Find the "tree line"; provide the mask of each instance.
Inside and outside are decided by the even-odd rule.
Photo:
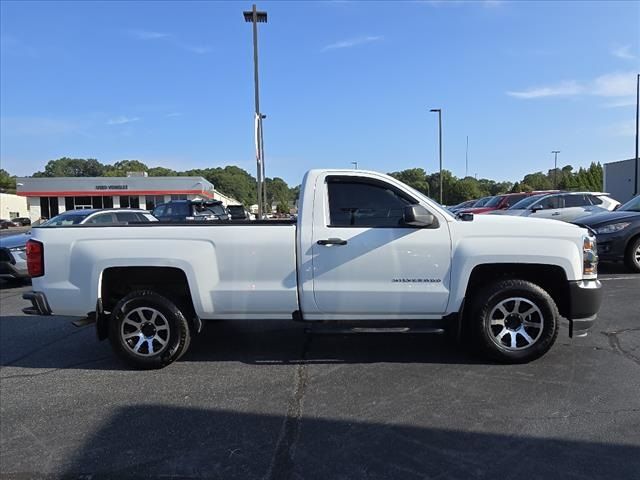
[[[508,181],[498,182],[484,178],[479,179],[469,176],[462,178],[455,177],[449,170],[443,170],[442,174],[443,204],[448,205],[454,205],[469,200],[506,193],[514,193],[556,189],[574,191],[603,191],[603,170],[601,164],[593,162],[588,168],[579,168],[576,172],[571,165],[549,170],[545,173],[537,172],[525,175],[522,180],[514,183]],[[390,175],[435,199],[440,199],[440,176],[439,171],[428,175],[422,167],[395,172],[391,172]]]
[[[213,184],[217,190],[236,199],[246,205],[255,204],[257,190],[256,179],[242,168],[235,166],[217,167],[179,171],[161,167],[150,167],[137,160],[124,160],[109,164],[103,164],[96,159],[64,158],[49,161],[43,171],[34,172],[33,177],[111,177],[126,176],[127,172],[135,172],[146,171],[149,176],[201,176]],[[443,170],[443,203],[451,205],[472,199],[512,192],[558,189],[569,190],[603,191],[603,169],[599,163],[593,163],[587,168],[579,168],[576,172],[571,165],[545,172],[536,172],[525,175],[522,180],[514,183],[508,181],[498,182],[484,178],[478,179],[469,176],[462,178],[455,177],[449,170]],[[423,168],[413,168],[390,173],[390,175],[435,199],[440,198],[440,172],[428,174]],[[300,186],[290,187],[281,177],[266,178],[267,194],[267,203],[278,208],[282,212],[288,212],[290,204],[298,199]],[[0,191],[16,192],[16,178],[0,168]]]

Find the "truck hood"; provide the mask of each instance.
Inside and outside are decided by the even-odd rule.
[[[0,237],[0,248],[12,248],[21,246],[25,246],[27,241],[31,238],[31,233],[24,233],[22,234],[18,234],[4,237]]]
[[[476,235],[502,238],[507,237],[513,238],[526,236],[529,237],[573,237],[588,232],[584,228],[570,223],[562,222],[552,219],[533,218],[524,216],[500,215],[478,215],[471,221],[465,221],[459,220],[457,224],[471,235]]]

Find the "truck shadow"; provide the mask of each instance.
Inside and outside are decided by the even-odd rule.
[[[110,415],[99,426],[76,441],[60,444],[54,472],[39,470],[40,474],[62,474],[62,478],[122,479],[149,478],[300,479],[393,479],[452,478],[459,479],[530,478],[541,479],[570,478],[609,479],[636,478],[640,467],[640,447],[630,444],[550,438],[544,435],[528,436],[514,432],[530,431],[522,419],[511,422],[492,420],[491,427],[474,427],[481,429],[491,428],[490,433],[444,428],[436,412],[428,413],[410,425],[387,422],[383,412],[368,412],[366,421],[359,415],[344,419],[321,418],[317,414],[305,416],[303,404],[292,398],[286,415],[250,413],[212,408],[167,406],[156,404],[137,405],[113,408]],[[11,448],[22,457],[27,453],[35,458],[23,464],[7,452],[5,471],[14,473],[14,464],[30,466],[32,475],[43,467],[45,455],[39,455],[40,446],[24,435],[13,440],[23,449]],[[80,432],[70,433],[70,437],[80,437]]]
[[[289,321],[239,322],[207,322],[202,332],[192,340],[190,349],[179,362],[240,362],[254,365],[287,364],[325,364],[395,362],[402,363],[468,364],[488,363],[461,347],[450,345],[442,335],[412,334],[349,334],[333,335],[304,333],[306,326]],[[112,352],[108,341],[100,342],[96,339],[94,325],[75,329],[67,318],[10,316],[2,318],[3,333],[0,339],[0,365],[25,368],[44,369],[126,370],[130,368],[117,359]]]

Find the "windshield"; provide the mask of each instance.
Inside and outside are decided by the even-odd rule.
[[[88,217],[89,213],[85,214],[80,214],[75,213],[71,214],[61,214],[54,217],[42,223],[39,227],[54,226],[59,226],[76,225],[81,223],[84,219]]]
[[[218,205],[207,206],[206,211],[208,211],[212,213],[217,216],[222,216],[226,215],[226,213],[225,209],[222,205],[218,204]]]
[[[486,205],[490,200],[494,198],[495,197],[484,197],[475,202],[472,206],[475,208],[478,207],[482,207]]]
[[[636,197],[632,199],[623,205],[617,210],[621,211],[625,211],[640,212],[640,196],[636,196]]]
[[[229,212],[229,213],[236,214],[243,214],[244,212],[244,208],[241,206],[228,206],[227,208]]]
[[[542,194],[540,195],[535,195],[528,197],[525,198],[519,201],[510,207],[509,208],[508,210],[513,210],[526,209],[538,200],[544,197],[546,195]]]
[[[497,206],[500,202],[502,200],[503,196],[496,196],[492,198],[483,206],[488,207],[492,207]]]

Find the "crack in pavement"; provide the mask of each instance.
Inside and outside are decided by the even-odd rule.
[[[618,335],[629,332],[634,331],[640,331],[640,328],[629,328],[616,331],[607,332],[607,331],[600,332],[607,337],[610,345],[616,353],[618,353],[640,366],[640,358],[627,351],[622,348]]]
[[[299,438],[302,415],[303,399],[305,394],[308,381],[308,366],[305,362],[306,358],[311,342],[311,336],[308,334],[303,345],[301,357],[303,361],[296,366],[295,383],[293,394],[289,402],[286,415],[283,421],[272,460],[266,475],[262,478],[266,480],[286,480],[291,478],[293,473],[295,452],[297,444]]]

